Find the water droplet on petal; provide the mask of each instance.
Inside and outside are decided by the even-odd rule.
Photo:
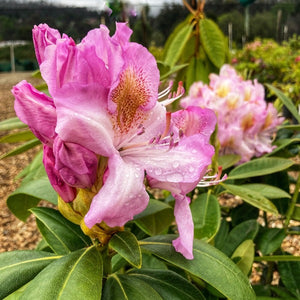
[[[173,162],[173,164],[172,164],[174,168],[177,168],[179,166],[179,162],[175,162],[177,161]]]
[[[189,172],[192,172],[190,173],[194,172],[195,168],[191,166],[189,168]]]
[[[157,175],[161,175],[162,174],[162,170],[160,168],[156,168],[158,169],[155,169],[154,173]]]
[[[183,175],[179,173],[175,173],[167,175],[167,181],[172,182],[178,182],[183,181]]]

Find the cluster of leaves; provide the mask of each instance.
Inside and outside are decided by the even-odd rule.
[[[296,106],[300,104],[300,41],[299,37],[294,36],[293,38],[279,46],[275,41],[269,40],[257,40],[247,45],[241,50],[236,52],[236,54],[233,60],[235,68],[246,76],[251,79],[256,79],[261,83],[269,83],[279,88],[290,98],[291,98]]]
[[[226,39],[215,22],[205,17],[201,11],[195,11],[195,13],[190,15],[176,27],[168,39],[165,45],[162,56],[162,60],[157,63],[160,69],[162,79],[168,78],[172,74],[176,73],[176,81],[183,81],[187,90],[193,82],[200,80],[208,84],[208,75],[211,73],[217,73],[223,64],[227,62],[228,58],[228,49]]]

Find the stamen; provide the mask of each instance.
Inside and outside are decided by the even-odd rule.
[[[165,89],[159,93],[158,94],[158,99],[160,99],[169,94],[169,92],[170,92],[173,85],[173,81],[170,81],[169,86]]]
[[[177,91],[169,94],[168,99],[160,102],[162,105],[166,106],[172,103],[181,97],[182,97],[185,91],[183,87],[183,83],[179,81]]]
[[[167,112],[166,115],[166,127],[164,133],[163,132],[162,137],[163,139],[166,135],[167,136],[168,133],[170,129],[171,121],[171,112]]]
[[[202,179],[197,185],[197,187],[207,187],[215,185],[226,180],[228,176],[225,174],[221,179],[222,170],[222,166],[219,166],[218,169],[218,173],[213,175],[205,175]],[[213,180],[210,180],[211,179]]]

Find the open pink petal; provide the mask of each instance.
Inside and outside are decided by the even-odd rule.
[[[13,87],[12,92],[15,97],[14,107],[17,115],[21,121],[28,125],[35,135],[45,144],[51,145],[55,136],[55,132],[56,120],[57,122],[55,107],[53,101],[50,97],[43,93],[37,90],[30,84],[24,80]]]
[[[33,37],[33,41],[36,55],[38,63],[40,64],[44,61],[45,57],[45,48],[50,45],[55,45],[57,40],[61,38],[61,36],[58,30],[50,28],[47,24],[41,24],[39,25],[34,27],[32,31]]]
[[[176,240],[173,241],[173,245],[177,252],[183,253],[181,254],[188,259],[193,259],[193,249],[194,227],[191,211],[189,206],[189,202],[190,202],[189,198],[184,195],[174,195],[175,201],[174,213],[177,225],[179,236]]]
[[[105,182],[103,186],[96,196],[94,197],[89,210],[85,218],[85,222],[88,227],[92,227],[94,225],[103,221],[109,226],[113,227],[118,226],[122,226],[136,215],[144,210],[148,203],[149,197],[147,193],[143,182],[144,178],[144,171],[136,166],[132,164],[125,163],[119,155],[115,155],[109,158],[107,174]]]
[[[201,134],[206,137],[208,142],[211,134],[213,133],[217,119],[215,114],[212,110],[208,109],[203,109],[199,107],[193,106],[189,106],[184,110],[180,110],[172,113],[172,120],[177,128],[181,129],[186,136],[190,136],[196,134]]]

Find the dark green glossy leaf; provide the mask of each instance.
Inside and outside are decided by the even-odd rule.
[[[101,256],[94,246],[90,248],[79,250],[61,258],[47,267],[32,280],[21,296],[20,300],[36,299],[51,300],[62,299],[83,300],[81,299],[97,300],[101,300],[102,281],[103,265]]]
[[[8,207],[16,217],[25,222],[30,215],[31,214],[29,210],[30,208],[34,207],[39,203],[41,199],[46,200],[54,204],[57,204],[57,195],[50,183],[48,177],[45,176],[38,179],[31,181],[27,182],[22,185],[11,194],[9,196],[7,200],[7,205]]]
[[[128,231],[121,231],[123,232],[118,232],[114,234],[109,243],[109,246],[115,250],[117,252],[127,261],[132,265],[137,268],[141,268],[142,261],[141,250],[135,235]]]
[[[255,299],[255,296],[247,278],[233,262],[221,252],[212,246],[200,240],[194,240],[194,260],[186,260],[181,254],[176,252],[171,242],[177,237],[173,235],[165,235],[163,236],[157,236],[148,238],[140,242],[142,248],[152,253],[174,265],[185,270],[193,275],[199,277],[211,285],[229,299],[236,300],[244,299],[245,300]]]
[[[14,156],[22,153],[42,143],[37,139],[35,138],[25,143],[20,146],[19,146],[12,150],[0,156],[0,160],[1,159],[8,157]]]
[[[218,163],[221,167],[222,165],[222,169],[225,170],[230,167],[234,166],[236,163],[240,161],[241,157],[240,155],[232,154],[226,154],[228,155],[223,155],[218,157]]]
[[[232,226],[234,227],[243,222],[247,220],[256,219],[258,218],[259,214],[259,209],[251,205],[246,202],[243,202],[242,204],[235,207],[236,208],[231,209],[231,214],[230,212]]]
[[[111,262],[112,273],[119,271],[120,269],[126,267],[124,266],[128,265],[127,261],[120,255],[118,253],[116,254],[112,257]]]
[[[213,195],[206,193],[200,195],[193,201],[191,205],[190,204],[194,225],[194,237],[198,239],[211,240],[216,234],[219,228],[220,224],[220,209],[218,199]]]
[[[286,288],[298,298],[296,299],[300,299],[300,262],[299,260],[297,261],[279,261],[278,264],[278,269],[280,276],[281,280]]]
[[[229,233],[229,226],[228,222],[224,219],[222,219],[221,222],[219,229],[214,239],[214,243],[216,248],[221,249],[224,245]]]
[[[181,55],[183,50],[191,35],[193,29],[193,25],[188,23],[185,23],[180,29],[174,37],[170,43],[166,53],[165,60],[164,62],[173,68],[178,61]]]
[[[268,199],[287,198],[291,198],[290,194],[289,194],[283,190],[275,186],[274,186],[263,184],[253,183],[255,184],[247,184],[241,185],[239,186],[244,187],[253,191],[258,192],[265,197],[269,198]]]
[[[14,251],[10,252],[0,253],[0,300],[17,290],[35,277],[41,270],[54,261],[60,257],[50,253],[39,251]]]
[[[14,133],[4,136],[0,138],[0,143],[13,143],[27,141],[31,140],[35,138],[34,134],[29,130],[25,130],[27,131],[23,131],[15,133]]]
[[[155,269],[166,270],[167,268],[166,264],[163,261],[152,255],[147,253],[142,253],[142,269]]]
[[[226,190],[228,192],[234,195],[236,195],[240,197],[245,201],[250,204],[262,210],[267,211],[274,214],[278,214],[278,212],[276,206],[268,199],[260,194],[260,193],[253,190],[236,185],[226,184],[222,184],[222,185]]]
[[[150,199],[149,203],[147,207],[143,212],[139,214],[134,217],[135,222],[143,231],[149,235],[155,235],[160,233],[167,229],[174,219],[173,208],[167,204],[158,200]]]
[[[278,97],[291,113],[296,120],[300,123],[300,116],[297,110],[297,109],[293,103],[293,101],[284,94],[284,93],[273,86],[269,84],[266,84],[269,89],[275,93],[277,97]]]
[[[209,19],[204,18],[199,21],[200,37],[201,42],[204,48],[206,53],[210,60],[217,68],[221,68],[221,67],[225,62],[226,53],[225,48],[225,40],[223,35],[216,23]]]
[[[242,223],[241,223],[232,229],[228,235],[228,236],[222,248],[221,249],[224,253],[230,257],[231,257],[236,248],[244,241],[247,240],[254,240],[255,237],[258,232],[259,228],[259,226],[256,220],[248,220]]]
[[[286,261],[284,262],[293,261],[300,261],[300,256],[284,255],[273,255],[271,256],[263,256],[255,257],[254,260],[257,261]]]
[[[89,246],[91,242],[89,238],[82,233],[80,226],[73,223],[64,218],[58,211],[50,208],[44,207],[38,207],[30,209],[36,217],[37,225],[43,237],[48,244],[55,253],[60,254],[67,254],[71,252],[84,247]]]
[[[260,176],[277,172],[284,170],[288,168],[294,164],[291,160],[287,159],[271,157],[272,158],[261,158],[255,159],[238,166],[231,171],[228,176],[228,179],[240,179],[252,177]]]
[[[7,119],[0,122],[0,130],[9,130],[23,128],[28,127],[27,125],[20,121],[18,117],[12,117],[14,118]]]
[[[252,268],[252,266],[254,258],[254,244],[252,240],[246,240],[240,244],[233,253],[231,258],[236,262],[236,264],[241,270],[245,275],[248,275]]]
[[[103,299],[108,300],[164,300],[152,287],[143,281],[139,279],[132,276],[125,275],[114,273],[108,277],[108,279],[105,284],[103,292]]]
[[[257,249],[259,249],[263,255],[267,255],[272,253],[279,248],[280,248],[282,242],[286,236],[284,229],[274,228],[266,228],[262,230],[262,232],[257,236],[256,243]]]
[[[164,300],[170,299],[171,300],[198,300],[205,299],[201,292],[197,289],[187,280],[176,273],[172,271],[168,270],[151,270],[143,269],[139,270],[133,270],[128,274],[143,281],[148,284],[157,291]]]

